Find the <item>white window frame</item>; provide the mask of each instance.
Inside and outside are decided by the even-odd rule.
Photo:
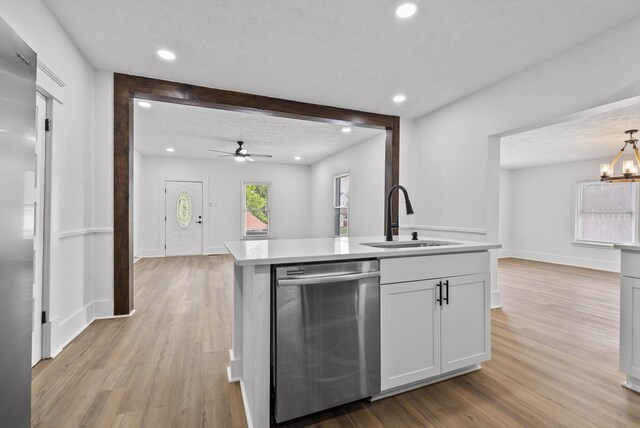
[[[347,215],[347,219],[348,223],[346,237],[350,236],[351,222],[349,205],[352,183],[350,174],[350,170],[345,172],[334,175],[333,180],[333,215],[334,221],[333,228],[334,234],[332,235],[336,238],[342,237],[338,234],[335,234],[336,228],[336,223],[335,225],[336,218],[340,218],[336,214],[336,209],[346,209]],[[338,188],[337,184],[339,179],[344,177],[349,177],[349,196],[346,205],[338,205],[339,196],[337,193]]]
[[[241,192],[242,196],[241,203],[241,239],[246,240],[270,239],[272,235],[271,223],[272,219],[271,214],[271,182],[255,181],[246,181],[241,183]],[[247,235],[245,218],[247,210],[246,203],[246,187],[249,185],[267,185],[267,202],[265,210],[268,219],[267,228],[267,235]]]
[[[581,238],[581,231],[582,199],[582,186],[588,184],[596,184],[600,182],[592,179],[584,179],[576,181],[575,190],[574,231],[574,244],[579,245],[605,247],[613,248],[614,242],[605,241],[587,240]],[[633,208],[631,216],[632,233],[631,231],[632,240],[631,244],[638,242],[638,227],[637,227],[640,198],[637,197],[638,191],[638,187],[636,183],[631,183],[632,200],[631,204]],[[603,185],[617,185],[617,183],[603,183]]]

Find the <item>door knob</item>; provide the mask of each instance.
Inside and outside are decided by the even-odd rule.
[[[202,221],[196,221],[196,223],[201,224],[202,224]]]

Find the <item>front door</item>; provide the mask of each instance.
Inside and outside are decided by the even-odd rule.
[[[195,181],[165,181],[165,188],[165,252],[166,256],[191,255],[203,255],[203,183]]]

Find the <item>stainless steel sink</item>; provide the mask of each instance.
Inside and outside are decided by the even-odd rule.
[[[460,245],[460,243],[449,242],[445,241],[425,240],[420,241],[387,241],[371,243],[363,243],[362,245],[379,248],[411,248],[430,247],[445,246],[456,245]]]

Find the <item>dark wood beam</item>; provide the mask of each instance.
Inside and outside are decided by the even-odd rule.
[[[399,180],[399,117],[257,95],[116,73],[114,77],[114,314],[119,315],[130,314],[134,307],[133,292],[133,146],[133,98],[167,102],[186,105],[260,114],[288,118],[381,129],[386,130],[385,159],[385,194]],[[393,199],[394,212],[397,212],[398,200],[397,194]]]

